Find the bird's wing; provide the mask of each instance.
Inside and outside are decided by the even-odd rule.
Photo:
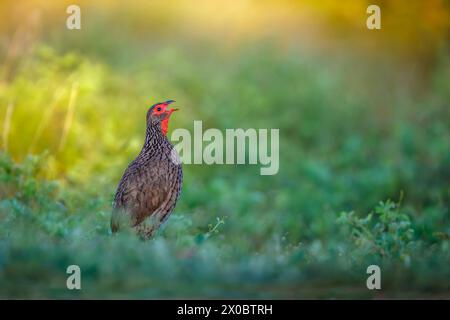
[[[114,201],[114,211],[112,219],[112,224],[119,223],[118,218],[120,218],[121,212],[125,212],[129,214],[129,218],[131,218],[131,225],[134,226],[139,224],[146,218],[152,215],[161,205],[167,197],[168,193],[167,185],[163,176],[159,172],[158,167],[148,167],[144,169],[130,165],[125,172],[119,184]]]

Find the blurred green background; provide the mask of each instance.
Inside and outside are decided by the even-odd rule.
[[[123,1],[22,1],[4,0],[0,2],[0,298],[450,298],[450,5],[446,0],[420,1]],[[280,128],[280,170],[276,176],[259,176],[259,166],[184,165],[183,193],[172,216],[153,241],[143,242],[132,234],[109,235],[109,220],[113,194],[126,165],[138,154],[144,139],[146,110],[153,103],[175,98],[181,110],[172,118],[168,134],[176,127],[192,130],[193,120],[203,120],[203,128]],[[82,291],[66,290],[66,267],[72,263],[82,267]],[[366,267],[373,263],[382,267],[382,290],[369,291],[366,287]],[[66,29],[67,6],[76,2],[81,8],[82,30]],[[367,5],[374,3],[381,7],[382,30],[366,29]]]

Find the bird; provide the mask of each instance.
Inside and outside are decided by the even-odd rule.
[[[140,152],[125,170],[115,192],[110,226],[113,234],[125,227],[132,228],[142,239],[147,240],[153,237],[161,225],[168,219],[176,205],[181,192],[183,176],[181,161],[178,154],[167,138],[168,124],[171,115],[179,108],[167,108],[176,100],[169,100],[152,105],[148,110],[146,116],[146,130],[144,143]]]

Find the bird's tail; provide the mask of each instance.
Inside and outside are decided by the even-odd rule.
[[[114,209],[111,216],[110,226],[112,233],[116,233],[120,228],[121,224],[121,220],[123,220],[123,212],[120,210]]]

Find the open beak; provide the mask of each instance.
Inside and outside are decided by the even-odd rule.
[[[165,119],[169,119],[172,113],[178,110],[178,108],[174,108],[172,109],[167,109],[164,111],[165,115]]]
[[[177,108],[174,108],[170,109],[166,109],[165,112],[166,113],[168,117],[174,112],[180,110]],[[172,103],[176,101],[174,100],[169,100],[165,102],[166,106],[167,106]]]
[[[172,113],[178,110],[178,108],[173,108],[169,110],[166,110],[166,119],[169,119]]]

